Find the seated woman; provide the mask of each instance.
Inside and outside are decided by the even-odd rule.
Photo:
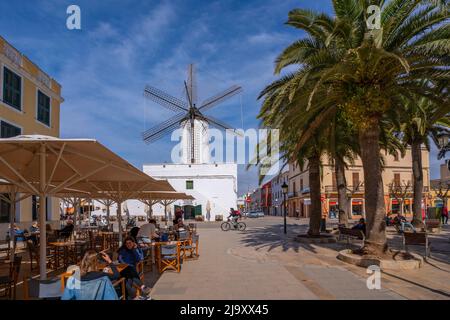
[[[80,278],[81,284],[79,288],[75,287],[76,283],[72,282],[69,286],[69,279],[61,299],[64,300],[115,300],[120,293],[118,288],[113,288],[112,281],[119,279],[120,275],[117,269],[113,264],[109,256],[105,253],[98,253],[93,250],[89,250],[85,254],[82,260],[80,268]],[[109,270],[101,270],[100,259],[104,260],[107,264]],[[105,281],[107,282],[111,281],[109,286],[102,285]]]
[[[149,296],[151,289],[146,286],[140,279],[139,273],[137,271],[137,264],[144,259],[144,255],[142,249],[138,247],[133,237],[127,237],[124,241],[123,245],[118,251],[118,259],[120,263],[124,263],[128,265],[120,274],[127,279],[127,288],[129,292],[133,292],[133,285],[138,286],[143,294]]]
[[[112,262],[111,258],[104,252],[98,253],[94,250],[88,250],[85,254],[82,260],[80,269],[81,275],[81,281],[87,281],[97,279],[106,276],[112,281],[116,280],[120,278],[120,274],[117,269],[117,268]],[[100,271],[99,268],[99,255],[107,263],[107,267],[111,269],[112,273],[106,270]]]

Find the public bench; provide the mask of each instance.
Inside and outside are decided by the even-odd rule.
[[[351,239],[363,240],[362,241],[364,244],[365,236],[362,230],[353,229],[344,227],[345,226],[339,226],[338,228],[339,232],[339,236],[338,241],[341,241],[344,237],[347,241],[347,244],[351,243],[348,241]]]
[[[425,248],[425,254],[428,258],[429,257],[431,253],[431,246],[429,241],[428,240],[428,236],[426,232],[404,232],[403,235],[403,244],[404,250],[408,252],[408,246],[411,245],[424,246]]]

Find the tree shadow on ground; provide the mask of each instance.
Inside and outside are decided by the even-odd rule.
[[[240,233],[244,236],[240,241],[247,247],[251,247],[258,251],[259,250],[264,249],[270,252],[275,249],[280,248],[284,251],[293,250],[297,253],[299,253],[300,249],[304,249],[313,253],[317,253],[317,247],[322,247],[337,251],[350,247],[339,243],[305,243],[294,240],[297,235],[306,233],[308,229],[308,225],[290,224],[287,225],[287,235],[284,235],[283,230],[283,224],[276,224],[267,226],[255,228],[250,228],[244,232]],[[350,246],[354,246],[351,243]]]

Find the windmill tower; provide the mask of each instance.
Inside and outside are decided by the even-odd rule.
[[[188,80],[183,82],[186,96],[186,101],[178,99],[158,89],[147,85],[144,91],[144,95],[153,101],[170,110],[178,114],[160,124],[146,131],[142,134],[143,140],[147,143],[151,143],[159,139],[173,130],[179,127],[182,129],[182,163],[189,164],[208,163],[210,159],[209,140],[208,130],[210,125],[222,129],[229,129],[236,133],[230,126],[215,118],[209,115],[205,115],[204,112],[216,106],[224,101],[241,92],[242,88],[238,86],[233,86],[205,100],[198,104],[197,93],[196,73],[194,65],[190,64],[188,68]]]

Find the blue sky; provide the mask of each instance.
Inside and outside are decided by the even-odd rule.
[[[97,139],[139,168],[145,163],[170,161],[170,151],[177,142],[171,142],[169,137],[147,146],[141,139],[141,132],[173,115],[143,97],[143,89],[146,84],[153,85],[179,98],[183,98],[183,83],[189,63],[196,63],[198,70],[199,96],[201,100],[234,84],[241,85],[244,90],[242,94],[213,109],[210,114],[238,128],[258,128],[256,117],[261,103],[256,98],[261,89],[275,78],[273,74],[273,61],[282,49],[302,35],[299,31],[284,25],[289,10],[299,7],[330,11],[330,0],[307,1],[289,0],[249,0],[245,1],[229,0],[208,1],[180,0],[163,1],[101,0],[72,1],[58,0],[39,1],[17,0],[12,4],[10,0],[0,0],[0,12],[5,13],[0,20],[1,35],[63,85],[63,96],[65,100],[61,108],[61,137],[89,137]],[[81,7],[82,30],[67,30],[66,25],[66,8],[73,3]],[[239,193],[244,192],[257,186],[257,176],[255,170],[247,171],[240,165],[239,172]],[[431,157],[432,177],[438,177],[437,161],[434,152]]]

